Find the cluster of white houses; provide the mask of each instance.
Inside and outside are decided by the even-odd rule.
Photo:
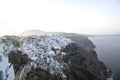
[[[38,62],[40,59],[41,65],[42,63],[41,67],[43,66],[44,68],[49,69],[49,70],[51,74],[55,72],[53,71],[57,71],[55,70],[52,69],[57,69],[58,72],[58,69],[60,73],[62,70],[61,68],[62,66],[54,57],[57,55],[55,54],[60,52],[58,51],[62,48],[60,47],[64,47],[68,44],[72,42],[71,40],[63,37],[59,35],[45,35],[43,36],[38,36],[40,37],[34,36],[28,37],[20,39],[20,48],[17,49],[19,49],[23,52],[27,54],[28,54],[29,58],[30,58],[35,61],[39,58]],[[0,44],[0,80],[15,80],[15,78],[13,66],[11,63],[9,63],[8,57],[6,52],[10,52],[7,50],[12,50],[13,48],[13,51],[15,47],[12,46],[15,45],[11,42],[10,42],[8,46],[5,41],[4,43],[4,39],[3,41],[1,37]],[[55,51],[51,50],[52,47],[54,47]],[[12,40],[8,40],[10,41]]]
[[[7,55],[2,55],[4,54],[0,52],[0,80],[15,80],[14,69],[13,71],[13,66],[10,62],[9,64],[8,57]]]

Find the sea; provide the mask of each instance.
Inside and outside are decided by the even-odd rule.
[[[112,70],[114,76],[114,80],[120,80],[120,36],[92,36],[88,38],[94,43],[95,47],[96,45],[95,51],[97,52],[98,58],[100,61],[104,62],[104,63],[108,68]]]

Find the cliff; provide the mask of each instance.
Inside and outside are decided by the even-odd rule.
[[[70,44],[63,49],[63,51],[67,53],[66,57],[65,58],[66,63],[69,63],[70,61],[69,67],[70,68],[66,70],[66,75],[68,76],[68,80],[107,80],[106,73],[107,73],[107,69],[105,65],[103,64],[105,63],[100,62],[97,58],[87,51],[83,49],[85,48],[80,48],[77,44],[73,43],[75,44]]]

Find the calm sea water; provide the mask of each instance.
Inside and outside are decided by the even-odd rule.
[[[117,76],[117,79],[115,80],[120,80],[120,36],[97,36],[95,37],[89,37],[90,40],[95,44],[96,48],[95,50],[96,50],[99,60],[103,61],[107,67],[111,69],[113,72],[116,78]]]

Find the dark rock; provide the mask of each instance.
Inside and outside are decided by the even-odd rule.
[[[67,77],[68,75],[68,80],[106,80],[106,75],[103,73],[106,72],[107,69],[105,65],[103,64],[105,63],[103,63],[96,58],[97,57],[96,52],[92,50],[93,51],[87,51],[83,48],[80,48],[77,44],[73,43],[71,44],[70,44],[63,49],[62,51],[66,52],[68,57],[67,57],[69,61],[70,59],[71,63],[70,65],[69,63],[69,67],[68,72],[66,70]],[[89,52],[93,53],[94,54],[90,54]]]

